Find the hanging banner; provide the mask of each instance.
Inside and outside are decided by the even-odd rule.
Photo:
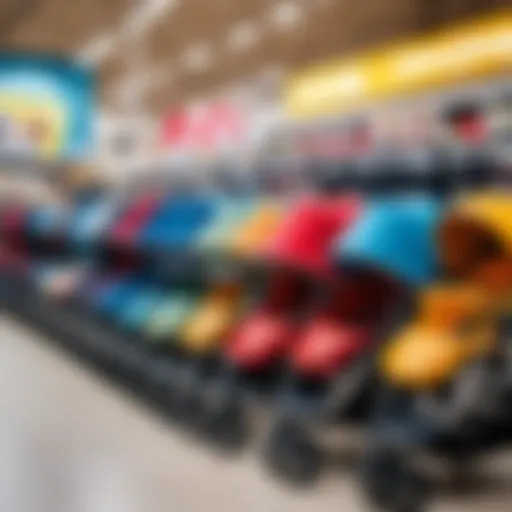
[[[91,151],[93,142],[93,128],[95,101],[93,77],[89,71],[70,61],[54,57],[33,55],[0,54],[0,155],[48,160],[75,159],[83,158]]]
[[[491,75],[508,72],[512,69],[512,12],[505,12],[482,19],[452,27],[426,37],[421,37],[404,44],[398,44],[360,56],[326,64],[300,74],[292,80],[285,94],[285,100],[288,113],[295,117],[316,117],[337,114],[365,106],[375,100],[380,100],[457,84]]]

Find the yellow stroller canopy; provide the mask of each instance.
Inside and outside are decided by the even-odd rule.
[[[503,289],[512,288],[512,195],[502,192],[489,193],[467,196],[455,204],[440,226],[439,235],[439,245],[440,259],[445,271],[452,277],[474,280],[486,286],[497,287]]]
[[[464,365],[493,348],[497,334],[496,319],[504,309],[509,312],[512,292],[512,197],[502,191],[468,196],[455,203],[439,227],[439,250],[440,262],[449,277],[456,278],[456,282],[426,289],[420,296],[417,318],[402,330],[386,348],[381,359],[381,369],[389,382],[411,389],[427,390],[449,381]]]

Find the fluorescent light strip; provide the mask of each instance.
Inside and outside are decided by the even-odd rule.
[[[111,54],[116,44],[116,40],[113,34],[101,34],[92,39],[82,50],[80,50],[77,56],[78,60],[86,64],[93,65],[100,63]]]
[[[135,8],[129,12],[119,26],[104,34],[94,36],[84,47],[77,52],[77,59],[86,63],[96,65],[100,64],[116,51],[119,47],[121,41],[125,35],[131,36],[140,34],[146,31],[158,22],[165,18],[165,15],[178,6],[181,0],[143,0],[137,4]]]
[[[147,0],[142,2],[131,12],[127,16],[122,28],[123,32],[132,35],[136,35],[145,32],[160,20],[172,9],[178,6],[178,0]]]
[[[269,21],[275,26],[280,29],[288,29],[298,24],[304,18],[304,13],[302,5],[295,1],[290,0],[286,0],[276,4],[269,12]]]
[[[213,55],[210,49],[206,44],[199,43],[192,46],[185,50],[183,57],[183,64],[189,69],[193,71],[202,71],[208,68],[211,64],[213,60]]]
[[[257,26],[255,23],[247,22],[242,22],[232,28],[228,34],[228,46],[234,51],[243,51],[252,47],[257,43],[261,36]]]

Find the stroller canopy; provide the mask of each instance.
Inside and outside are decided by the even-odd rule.
[[[389,198],[367,204],[365,209],[346,234],[340,237],[335,246],[335,257],[339,265],[346,265],[367,266],[383,272],[409,286],[422,286],[434,278],[438,264],[436,245],[436,231],[442,211],[441,202],[432,199],[421,197],[411,197],[407,198]]]
[[[46,204],[48,205],[42,205],[34,209],[29,215],[28,224],[28,228],[31,234],[44,236],[45,235],[57,233],[58,231],[63,229],[66,217],[66,211],[61,205]]]
[[[329,198],[317,197],[309,197],[301,200],[291,209],[280,228],[272,239],[264,254],[274,261],[293,269],[300,270],[312,275],[329,275],[331,267],[330,248],[335,237],[347,230],[354,221],[360,210],[360,201],[355,197]]]
[[[439,250],[441,262],[445,270],[454,276],[466,279],[477,279],[483,284],[491,285],[496,291],[501,290],[506,291],[512,288],[512,199],[509,194],[501,192],[488,193],[469,195],[456,202],[444,217],[439,229]]]
[[[227,249],[229,244],[243,224],[252,212],[255,206],[253,198],[244,197],[238,198],[220,196],[216,199],[218,203],[215,207],[215,214],[210,222],[206,224],[197,237],[197,245],[200,250],[220,250]]]

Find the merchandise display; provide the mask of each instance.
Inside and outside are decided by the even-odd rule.
[[[232,453],[244,447],[259,431],[253,417],[264,414],[272,425],[262,446],[265,465],[278,477],[301,485],[315,482],[327,460],[322,431],[355,426],[367,433],[368,443],[362,455],[361,480],[370,500],[391,511],[412,510],[427,502],[427,476],[418,466],[422,452],[452,459],[474,456],[510,442],[510,420],[506,404],[512,389],[509,352],[511,275],[510,238],[511,203],[509,193],[495,186],[494,161],[469,152],[441,168],[450,174],[439,188],[439,159],[425,160],[421,173],[411,177],[408,165],[375,167],[361,180],[337,178],[332,169],[319,171],[314,192],[274,193],[258,190],[237,200],[202,189],[121,196],[103,193],[85,202],[72,197],[65,206],[6,202],[0,209],[2,302],[13,313],[47,332],[99,369],[138,393],[180,425],[212,445]]]
[[[273,479],[301,487],[314,486],[330,462],[330,433],[354,429],[364,438],[353,468],[368,506],[391,512],[423,512],[436,492],[430,473],[433,459],[458,467],[512,442],[512,159],[510,155],[510,55],[501,49],[512,23],[509,12],[361,56],[320,66],[291,78],[280,94],[264,143],[243,134],[257,128],[233,126],[258,117],[236,93],[232,104],[199,102],[165,118],[165,151],[153,139],[148,146],[123,155],[120,176],[103,179],[108,165],[82,155],[90,137],[84,102],[70,92],[82,117],[68,120],[79,140],[60,155],[57,142],[64,124],[28,158],[8,157],[10,176],[25,174],[27,183],[45,182],[52,194],[16,192],[0,182],[0,305],[10,315],[38,330],[104,377],[156,408],[175,428],[221,454],[236,455],[255,441],[261,465]],[[0,112],[0,160],[7,157],[2,145],[3,116]],[[0,65],[0,111],[3,103],[3,71]],[[253,110],[269,108],[262,100]]]

